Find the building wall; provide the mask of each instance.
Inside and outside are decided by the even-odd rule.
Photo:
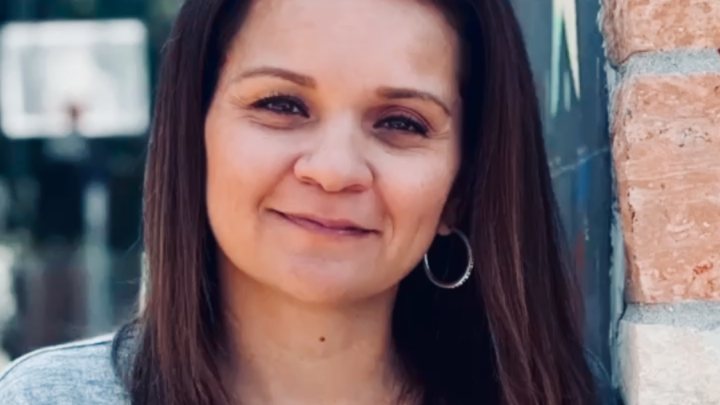
[[[600,20],[607,47],[611,147],[615,171],[618,228],[622,233],[615,247],[624,252],[624,263],[616,264],[614,271],[625,273],[625,309],[616,331],[613,366],[616,383],[627,405],[720,405],[720,49],[720,0],[604,0]]]

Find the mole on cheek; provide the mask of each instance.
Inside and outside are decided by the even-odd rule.
[[[320,342],[325,342],[326,339],[324,339],[326,338],[321,336],[319,339]]]

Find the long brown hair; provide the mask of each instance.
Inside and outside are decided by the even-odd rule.
[[[461,39],[464,72],[460,83],[463,100],[463,146],[461,168],[451,199],[458,202],[458,226],[469,236],[476,261],[475,272],[465,286],[453,291],[438,290],[430,284],[419,269],[414,270],[400,285],[392,326],[399,357],[415,384],[422,389],[424,403],[523,405],[586,405],[595,403],[595,389],[583,347],[580,291],[568,266],[544,146],[538,102],[523,39],[509,0],[433,0],[455,27]],[[206,164],[203,132],[205,116],[228,45],[241,24],[250,1],[230,0],[185,0],[165,48],[150,143],[145,185],[144,240],[150,274],[145,308],[116,338],[115,357],[117,361],[121,339],[129,334],[136,336],[133,360],[122,371],[133,405],[229,405],[215,360],[222,348],[217,339],[223,331],[215,257],[216,245],[208,224],[205,201]]]

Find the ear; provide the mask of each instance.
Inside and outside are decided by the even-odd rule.
[[[447,236],[451,234],[453,229],[456,225],[457,218],[458,214],[459,204],[457,199],[453,198],[447,201],[438,225],[437,233],[442,236]]]

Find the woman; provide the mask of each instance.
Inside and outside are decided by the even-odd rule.
[[[186,0],[165,50],[146,177],[144,236],[149,269],[148,295],[139,317],[114,337],[111,367],[107,338],[34,353],[15,365],[0,383],[7,403],[57,403],[90,404],[349,404],[413,404],[583,405],[597,403],[598,393],[582,343],[579,291],[565,262],[531,73],[518,25],[508,0],[258,0],[251,2],[223,0]]]

